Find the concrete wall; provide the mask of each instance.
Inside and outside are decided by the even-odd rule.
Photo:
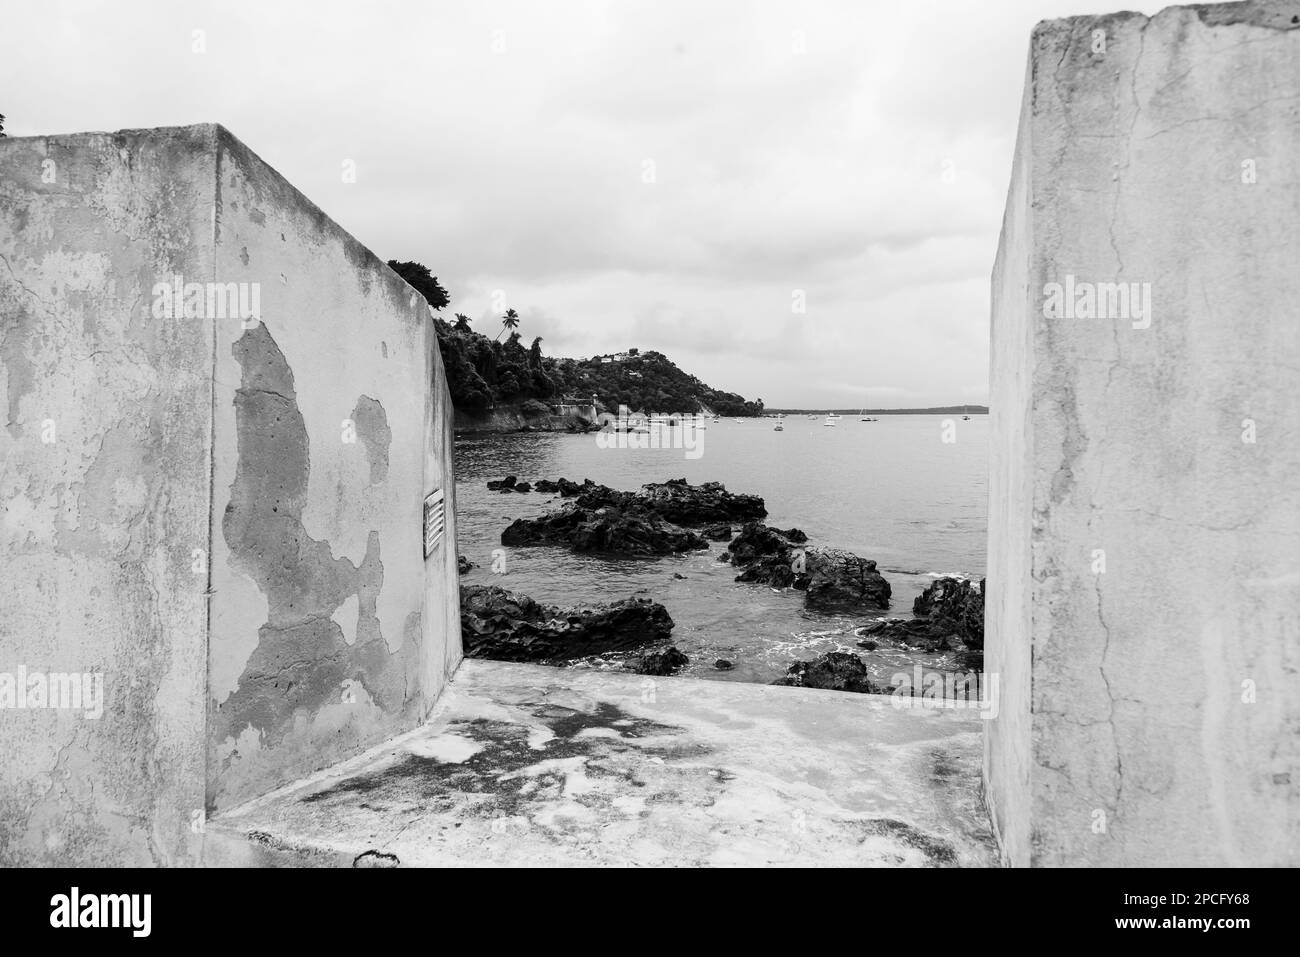
[[[427,304],[409,286],[232,136],[219,129],[217,148],[216,276],[223,282],[260,283],[263,323],[221,322],[216,332],[211,692],[208,805],[217,811],[419,724],[460,655],[455,548],[444,543],[430,560],[429,593],[422,556],[422,503],[427,492],[455,489],[450,479],[450,408]],[[447,501],[449,532],[454,542],[454,515]]]
[[[1295,865],[1300,862],[1300,697],[1296,693],[1300,653],[1300,336],[1295,307],[1300,298],[1295,242],[1300,213],[1300,11],[1292,4],[1232,4],[1049,22],[1034,31],[1017,153],[993,287],[988,667],[1004,674],[1004,705],[987,738],[986,788],[1007,861],[1022,865]],[[1069,275],[1077,283],[1150,283],[1150,314],[1069,319],[1044,304]]]
[[[208,549],[213,324],[206,319],[156,321],[151,317],[151,288],[160,276],[212,274],[211,212],[215,187],[214,135],[211,128],[0,140],[0,561],[0,675],[54,672],[101,675],[104,712],[6,705],[0,688],[0,865],[181,863],[198,854],[202,837],[189,826],[204,805],[204,738],[207,637],[206,572],[194,572],[193,549]]]
[[[188,863],[200,859],[204,816],[419,724],[460,658],[451,444],[451,407],[427,307],[406,284],[221,127],[0,140],[0,409],[0,502],[5,510],[0,565],[0,863]],[[64,710],[4,708],[3,675],[19,669],[102,673],[105,709],[98,720]],[[239,284],[261,319],[214,315],[210,301],[196,315],[158,318],[156,284],[180,275],[184,282]],[[423,552],[422,501],[438,488],[446,490],[446,532],[426,563]]]

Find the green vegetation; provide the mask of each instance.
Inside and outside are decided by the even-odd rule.
[[[680,369],[662,353],[632,349],[617,356],[599,356],[584,360],[542,356],[541,337],[534,338],[529,348],[524,348],[518,328],[522,320],[512,308],[502,318],[502,327],[494,340],[472,330],[469,318],[457,312],[454,324],[435,316],[434,320],[452,401],[457,409],[480,416],[501,405],[519,406],[525,414],[542,414],[565,397],[586,405],[594,394],[600,407],[612,411],[620,405],[644,412],[694,412],[706,408],[718,414],[735,417],[762,415],[763,400],[749,401],[737,394],[715,390]],[[420,293],[437,312],[450,304],[449,294],[423,264],[390,260],[388,264]]]

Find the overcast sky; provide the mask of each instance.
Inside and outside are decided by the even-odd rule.
[[[1135,8],[1131,0],[928,0],[564,2],[444,2],[40,2],[6,4],[0,36],[0,105],[10,136],[221,122],[379,256],[425,262],[480,331],[500,330],[495,289],[520,313],[525,340],[541,334],[547,354],[586,356],[635,346],[662,351],[708,383],[780,407],[903,407],[987,401],[988,286],[1008,182],[1030,30],[1042,18]],[[343,162],[355,163],[355,183],[344,182]]]

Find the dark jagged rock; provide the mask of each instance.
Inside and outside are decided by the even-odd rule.
[[[865,608],[888,609],[891,593],[890,584],[878,573],[876,563],[843,550],[820,547],[804,547],[808,537],[799,529],[779,530],[755,522],[746,524],[729,546],[730,562],[741,569],[735,581],[806,590],[806,605],[822,611],[853,611]]]
[[[588,479],[581,484],[562,478],[557,483],[558,489],[562,497],[568,498],[577,496],[585,489],[594,486],[595,483]]]
[[[458,555],[458,568],[459,574],[465,574],[475,567],[477,566],[462,555]]]
[[[871,623],[859,629],[858,633],[903,644],[930,652],[954,651],[959,653],[964,666],[982,668],[984,600],[985,581],[981,580],[977,586],[973,581],[953,578],[940,578],[926,588],[914,601],[913,610],[918,617],[911,619],[888,619]]]
[[[532,491],[532,486],[526,482],[520,482],[513,487],[513,491],[521,493],[527,493]]]
[[[977,586],[972,580],[947,577],[938,579],[923,591],[913,602],[913,614],[927,616],[936,621],[951,621],[962,642],[972,648],[982,648],[984,641],[984,602],[985,580],[981,579]]]
[[[785,531],[770,527],[760,522],[751,522],[744,525],[741,531],[728,547],[732,563],[738,566],[747,565],[761,558],[769,557],[788,558],[792,563],[794,551],[807,541],[807,535],[800,530],[793,528]]]
[[[662,519],[675,524],[693,526],[754,520],[764,517],[767,513],[763,499],[759,496],[730,492],[720,483],[710,481],[694,487],[684,479],[648,484],[638,491],[621,491],[586,480],[581,486],[561,478],[556,483],[546,482],[546,489],[539,481],[538,490],[550,491],[552,485],[565,497],[578,497],[577,505],[583,509],[615,508],[625,511],[652,512]]]
[[[812,661],[795,663],[788,668],[787,675],[771,683],[777,685],[863,693],[879,693],[884,690],[869,680],[866,666],[857,655],[843,652],[829,652]]]
[[[509,546],[566,545],[579,552],[600,552],[641,556],[665,555],[709,547],[699,534],[661,520],[654,516],[608,508],[588,510],[576,505],[532,519],[517,519],[502,532],[501,544]]]
[[[796,587],[806,588],[806,604],[818,609],[828,611],[870,607],[888,610],[891,594],[891,585],[877,571],[877,563],[840,549],[813,547],[805,552],[806,584],[796,581]]]
[[[719,482],[690,487],[684,479],[648,484],[636,492],[619,491],[587,480],[580,486],[562,478],[556,481],[541,480],[537,484],[538,491],[558,490],[562,496],[575,497],[574,502],[557,511],[535,518],[517,520],[502,534],[502,543],[510,546],[567,545],[577,551],[594,551],[633,555],[662,555],[707,548],[707,541],[698,533],[681,526],[706,524],[721,519],[767,514],[761,497],[730,493]]]
[[[723,671],[734,669],[734,665],[731,661],[723,659],[716,660],[714,665],[715,669]]]
[[[674,646],[664,651],[647,654],[626,663],[628,669],[639,674],[653,676],[670,676],[689,663],[689,658]]]
[[[731,539],[734,530],[730,524],[714,524],[703,528],[701,532],[704,537],[712,541],[722,541]]]
[[[603,486],[597,486],[589,479],[581,484],[563,478],[554,481],[545,479],[538,480],[531,485],[536,492],[551,493],[558,493],[563,497],[573,497],[592,487],[603,488]]]
[[[509,490],[515,486],[517,480],[515,476],[508,476],[501,480],[491,481],[487,481],[487,488],[494,491]]]
[[[708,482],[693,487],[683,478],[659,484],[647,484],[637,495],[639,500],[653,509],[669,521],[687,525],[698,525],[711,523],[748,521],[764,518],[768,514],[763,499],[756,495],[729,492],[720,482]]]
[[[470,585],[461,587],[462,638],[465,657],[521,662],[557,662],[598,654],[633,650],[669,640],[674,623],[663,605],[646,599],[633,598],[611,603],[564,608],[538,603],[529,597],[497,586]]]
[[[771,528],[760,522],[751,522],[743,526],[741,531],[728,547],[727,556],[731,563],[741,569],[735,580],[739,582],[758,583],[782,588],[795,586],[797,561],[802,552],[802,543],[807,541],[806,535],[798,529],[782,530]]]

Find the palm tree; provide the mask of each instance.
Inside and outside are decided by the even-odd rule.
[[[512,308],[507,310],[503,318],[503,328],[494,341],[499,341],[501,334],[508,329],[512,330],[518,326],[520,321],[516,311]]]
[[[469,318],[463,314],[457,312],[455,319],[454,329],[459,332],[467,332],[471,331]]]

